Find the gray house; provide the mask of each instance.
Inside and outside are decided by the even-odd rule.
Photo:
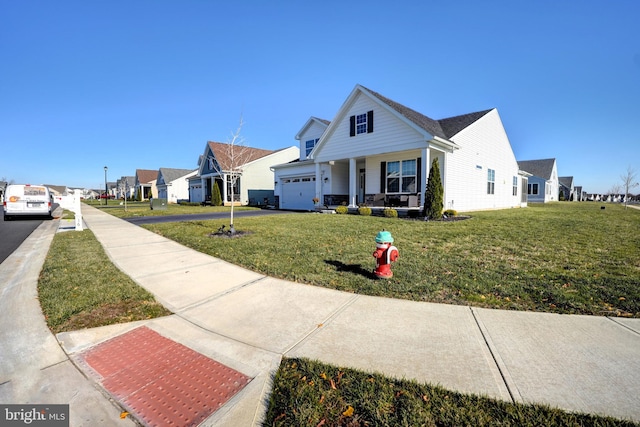
[[[559,185],[556,160],[554,157],[549,159],[518,161],[519,169],[532,175],[528,179],[527,199],[528,203],[543,203],[551,201],[557,201],[559,193]]]
[[[574,185],[574,179],[572,175],[567,177],[558,177],[559,185],[559,192],[562,194],[565,201],[577,201],[576,193]]]

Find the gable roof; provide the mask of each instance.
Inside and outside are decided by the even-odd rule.
[[[226,143],[222,143],[209,141],[208,146],[222,170],[229,171],[233,164],[233,160],[230,151],[230,145]],[[243,164],[246,164],[267,156],[276,152],[273,150],[268,150],[236,145],[234,148],[239,158]],[[236,163],[239,159],[235,159]]]
[[[300,139],[302,134],[315,122],[317,122],[321,125],[325,127],[325,128],[328,127],[331,122],[328,120],[322,119],[315,117],[311,116],[296,135],[294,139],[298,140]]]
[[[569,176],[565,177],[559,177],[558,180],[560,184],[568,188],[571,188],[573,185],[573,176]]]
[[[490,109],[443,119],[437,120],[432,119],[414,110],[387,98],[376,92],[362,86],[361,87],[400,114],[432,135],[440,137],[445,139],[449,139],[485,115],[493,109]]]
[[[137,182],[142,183],[149,183],[152,181],[157,179],[158,170],[154,170],[136,169],[136,176]]]
[[[161,175],[163,178],[165,183],[168,183],[185,176],[198,170],[185,169],[165,168],[161,168],[158,170],[157,177],[159,181]]]
[[[522,161],[518,161],[518,165],[519,169],[523,170],[530,173],[534,176],[542,178],[546,180],[550,180],[555,162],[557,161],[554,157],[549,159],[534,160]]]

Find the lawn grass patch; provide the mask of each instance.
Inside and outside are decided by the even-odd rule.
[[[165,210],[151,209],[149,201],[139,202],[127,202],[126,209],[123,201],[115,200],[110,200],[108,205],[105,206],[102,200],[100,205],[95,201],[85,203],[120,218],[128,218],[144,216],[157,216],[197,214],[223,212],[229,213],[231,208],[223,206],[218,206],[184,205],[172,203],[168,203]],[[233,212],[251,210],[257,210],[260,208],[244,206],[235,206]]]
[[[453,392],[438,386],[424,385],[413,381],[392,379],[379,374],[372,374],[357,370],[338,367],[301,358],[284,358],[275,376],[264,425],[269,426],[434,426],[558,426],[635,426],[634,422],[618,420],[613,418],[571,413],[543,405],[515,404],[484,397]]]
[[[155,300],[152,294],[143,289],[110,262],[102,247],[90,230],[59,233],[55,235],[39,277],[38,286],[39,300],[49,328],[54,333],[165,316],[171,313]]]
[[[609,204],[603,211],[598,203],[563,203],[533,205],[528,208],[470,213],[473,218],[462,221],[425,221],[354,215],[291,214],[235,219],[235,229],[250,233],[238,239],[214,239],[208,236],[225,222],[218,220],[155,224],[144,227],[199,251],[270,276],[350,292],[412,300],[506,309],[562,313],[640,317],[640,211]],[[394,277],[389,280],[375,280],[370,273],[374,268],[375,235],[382,229],[390,230],[401,257],[393,266]]]

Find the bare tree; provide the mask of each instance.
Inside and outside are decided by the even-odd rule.
[[[623,185],[625,189],[625,210],[628,204],[628,199],[630,195],[630,190],[638,185],[636,171],[630,166],[628,166],[625,174],[621,175],[620,177],[622,181]]]
[[[231,203],[230,216],[230,233],[235,234],[234,219],[235,189],[242,175],[244,166],[252,159],[252,148],[245,146],[245,141],[241,133],[244,122],[241,115],[238,127],[227,142],[226,144],[219,144],[218,149],[209,160],[212,167],[223,181],[227,183],[228,195]]]

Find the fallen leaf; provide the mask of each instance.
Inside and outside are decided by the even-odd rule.
[[[350,417],[352,416],[354,412],[354,408],[352,406],[348,406],[348,407],[342,414],[345,416]]]
[[[326,419],[323,419],[319,422],[321,423],[318,423],[316,427],[320,427],[325,425],[326,421]]]
[[[332,389],[336,390],[337,389],[335,383],[333,379],[330,379],[330,384]]]
[[[121,419],[125,419],[129,414],[127,411],[123,411],[122,413],[121,411],[120,417]]]

